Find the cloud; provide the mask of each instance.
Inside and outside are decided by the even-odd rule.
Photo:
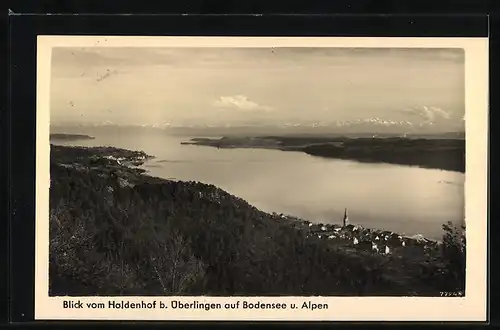
[[[263,105],[259,105],[258,103],[248,100],[247,96],[241,95],[237,95],[235,96],[221,96],[217,101],[213,102],[213,106],[225,109],[233,109],[243,111],[272,111],[273,109],[272,107]]]
[[[415,107],[403,109],[402,111],[410,114],[419,116],[425,120],[426,121],[431,122],[439,118],[444,119],[449,119],[451,114],[441,108],[435,107],[421,106],[423,107]]]

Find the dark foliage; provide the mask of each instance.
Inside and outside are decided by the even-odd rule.
[[[303,151],[309,154],[317,156],[346,159],[353,159],[364,162],[378,162],[434,168],[461,172],[465,172],[465,140],[455,139],[409,139],[395,138],[377,139],[362,138],[358,139],[347,139],[342,145],[338,146],[330,144],[321,144],[304,147]]]
[[[415,166],[461,172],[465,172],[465,140],[454,138],[406,138],[402,137],[382,138],[359,138],[337,137],[304,137],[267,136],[262,138],[234,137],[227,137],[220,139],[194,139],[189,144],[212,146],[221,148],[252,147],[280,149],[286,151],[301,151],[313,156],[351,160],[372,163],[385,163]]]
[[[458,227],[449,222],[443,225],[443,229],[445,233],[443,237],[442,253],[446,262],[446,284],[447,286],[445,291],[451,292],[464,291],[465,287],[466,263],[466,245],[465,226]]]
[[[460,287],[461,275],[455,272],[457,265],[442,258],[450,255],[455,260],[452,250],[445,249],[446,253],[430,253],[409,249],[399,255],[380,255],[333,245],[327,240],[307,236],[307,232],[258,209],[212,185],[190,182],[177,182],[148,177],[139,172],[113,163],[102,164],[94,161],[104,154],[134,158],[145,154],[111,148],[72,148],[52,146],[51,158],[50,219],[50,295],[319,295],[438,295],[447,288],[450,281]]]

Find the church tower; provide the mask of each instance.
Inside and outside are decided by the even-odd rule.
[[[349,221],[347,213],[347,208],[345,208],[345,211],[343,219],[343,227],[345,227],[349,225]]]

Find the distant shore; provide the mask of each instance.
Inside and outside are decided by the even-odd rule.
[[[56,133],[52,133],[54,134],[50,134],[49,138],[52,142],[52,140],[57,141],[68,141],[87,140],[91,140],[95,139],[95,137],[83,134],[76,134]]]
[[[201,138],[196,138],[181,144],[190,145],[207,146],[221,148],[260,148],[287,151],[298,151],[314,156],[350,160],[369,163],[386,163],[444,170],[465,173],[465,139],[435,138],[407,138],[403,137],[379,138],[316,137],[300,136],[294,137],[266,136],[264,137],[224,137],[219,139]]]

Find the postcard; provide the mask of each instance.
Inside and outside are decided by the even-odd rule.
[[[487,232],[488,47],[487,38],[209,37],[86,36],[38,36],[37,57],[36,266],[35,319],[77,320],[376,321],[486,321],[487,287]]]

